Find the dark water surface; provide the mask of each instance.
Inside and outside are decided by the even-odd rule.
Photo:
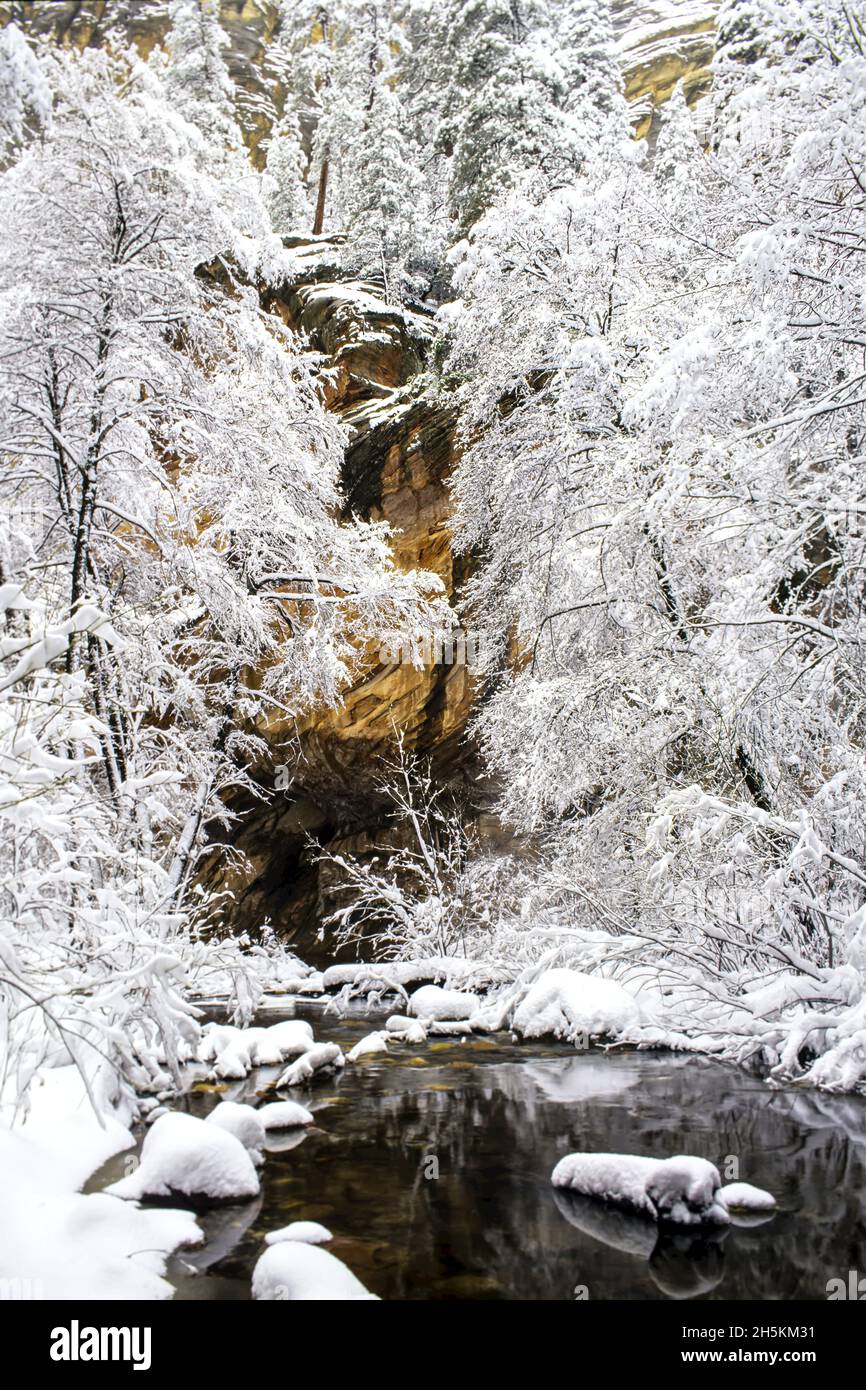
[[[328,1247],[374,1292],[392,1299],[574,1299],[576,1289],[595,1299],[826,1299],[828,1279],[866,1272],[866,1101],[775,1090],[741,1072],[697,1057],[656,1053],[576,1053],[569,1047],[514,1043],[502,1036],[433,1040],[419,1047],[395,1045],[388,1056],[372,1056],[308,1090],[291,1092],[316,1113],[315,1127],[271,1138],[285,1146],[267,1154],[259,1200],[201,1216],[209,1243],[199,1252],[186,1252],[171,1274],[179,1298],[248,1298],[251,1273],[266,1233],[297,1219],[320,1221],[336,1236]],[[704,1155],[730,1174],[730,1159],[739,1161],[739,1177],[773,1191],[782,1210],[766,1224],[731,1228],[712,1238],[658,1238],[655,1225],[555,1193],[548,1178],[557,1159],[572,1150]],[[267,1014],[262,1023],[293,1015],[311,1019],[317,1038],[348,1046],[382,1022],[365,1014],[342,1018],[307,1005]],[[203,1116],[221,1098],[247,1100],[261,1096],[278,1069],[260,1069],[242,1083],[194,1088],[187,1101],[192,1112]]]

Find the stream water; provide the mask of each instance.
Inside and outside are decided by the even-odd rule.
[[[245,1299],[265,1233],[297,1219],[319,1220],[335,1234],[329,1248],[382,1298],[407,1299],[826,1299],[828,1280],[866,1272],[866,1101],[770,1088],[743,1072],[693,1056],[657,1053],[578,1053],[566,1046],[514,1043],[506,1036],[436,1040],[368,1058],[297,1096],[315,1112],[315,1126],[275,1136],[262,1173],[262,1194],[255,1202],[218,1209],[200,1216],[207,1244],[176,1259],[170,1272],[178,1298]],[[548,1178],[557,1159],[572,1150],[705,1155],[724,1172],[769,1189],[779,1199],[780,1211],[764,1224],[732,1227],[713,1237],[658,1237],[655,1225],[555,1193]],[[266,1014],[265,1023],[292,1016],[311,1019],[317,1038],[350,1046],[382,1021],[366,1013],[340,1018],[308,1005]],[[254,1100],[274,1081],[278,1069],[259,1069],[242,1083],[195,1083],[185,1099],[191,1113],[204,1116],[220,1099]],[[108,1164],[99,1185],[115,1176]]]

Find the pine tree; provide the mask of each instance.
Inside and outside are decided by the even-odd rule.
[[[544,0],[446,0],[444,29],[447,37],[441,64],[448,81],[442,105],[448,111],[439,139],[452,154],[450,197],[452,212],[466,230],[497,197],[530,177],[546,186],[559,180],[571,154],[571,127],[565,116],[569,81],[555,37],[554,8]]]
[[[20,29],[13,22],[0,31],[0,159],[6,158],[35,131],[46,126],[51,112],[51,95],[37,61]]]
[[[700,154],[693,117],[685,98],[682,83],[679,82],[661,112],[661,124],[654,153],[653,166],[656,179],[663,182],[670,182],[681,188],[693,178],[693,162]]]
[[[288,106],[272,129],[268,146],[265,173],[270,182],[267,195],[268,207],[275,230],[283,234],[309,229],[311,222],[311,205],[306,180],[308,161],[303,149],[300,124],[293,107]]]
[[[165,79],[167,93],[180,112],[199,129],[208,141],[212,157],[220,150],[240,145],[240,133],[235,116],[236,90],[223,55],[229,41],[220,24],[216,0],[170,0],[168,10],[171,26],[167,42],[168,56]]]

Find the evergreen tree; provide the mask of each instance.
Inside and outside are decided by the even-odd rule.
[[[446,37],[441,64],[448,76],[442,106],[448,111],[439,138],[452,155],[450,198],[452,213],[466,230],[498,196],[530,177],[544,185],[559,181],[571,159],[572,127],[565,114],[568,94],[568,77],[555,35],[553,7],[545,0],[446,0],[444,26]]]
[[[223,54],[229,40],[220,24],[216,0],[170,0],[168,10],[171,26],[167,42],[168,53],[165,80],[167,94],[178,110],[201,131],[208,141],[212,159],[223,149],[238,147],[240,134],[235,115],[236,91]]]

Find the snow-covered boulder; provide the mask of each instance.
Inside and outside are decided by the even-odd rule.
[[[421,1020],[399,1015],[393,1015],[388,1018],[385,1027],[389,1036],[394,1040],[414,1045],[420,1044],[426,1041],[427,1030]]]
[[[562,968],[547,970],[536,980],[514,1012],[512,1023],[515,1032],[525,1038],[553,1037],[573,1042],[582,1037],[601,1036],[618,1036],[640,1023],[640,1009],[634,997],[615,981]]]
[[[281,1051],[273,1039],[269,1037],[269,1029],[262,1027],[252,1027],[244,1031],[244,1041],[249,1051],[251,1061],[254,1066],[273,1066],[280,1065],[284,1059]]]
[[[213,1023],[208,1023],[203,1028],[200,1042],[197,1051],[198,1060],[204,1063],[213,1062],[220,1052],[241,1037],[243,1030],[231,1025],[224,1025]]]
[[[744,1182],[737,1182],[722,1186],[717,1197],[729,1211],[738,1211],[753,1213],[768,1213],[776,1210],[777,1204],[775,1197],[769,1192]]]
[[[312,1047],[314,1043],[313,1029],[306,1020],[289,1019],[271,1025],[263,1030],[267,1044],[280,1052],[279,1060],[287,1060],[301,1055]]]
[[[388,1049],[388,1033],[381,1031],[376,1031],[365,1036],[353,1047],[347,1055],[347,1061],[353,1063],[359,1061],[362,1057],[385,1053]]]
[[[199,1061],[212,1064],[212,1074],[220,1079],[243,1080],[255,1066],[279,1065],[284,1061],[299,1056],[311,1048],[314,1042],[313,1031],[309,1023],[303,1020],[290,1019],[265,1027],[238,1028],[232,1025],[216,1024],[206,1025],[197,1055]]]
[[[479,1008],[480,1001],[477,995],[442,988],[436,985],[426,985],[415,991],[409,998],[409,1012],[416,1018],[425,1022],[460,1021],[468,1020]]]
[[[259,1191],[259,1180],[250,1156],[238,1138],[218,1126],[179,1112],[171,1112],[160,1117],[149,1130],[144,1140],[140,1163],[133,1173],[110,1186],[106,1191],[124,1198],[138,1200],[149,1197],[185,1196],[189,1198],[216,1201],[234,1201],[256,1196]]]
[[[345,1059],[338,1045],[330,1043],[315,1044],[287,1068],[279,1078],[276,1084],[278,1089],[306,1084],[319,1072],[331,1071],[344,1067]]]
[[[551,1180],[554,1186],[644,1213],[660,1223],[678,1225],[726,1225],[730,1220],[727,1210],[719,1199],[721,1184],[719,1173],[713,1164],[702,1158],[682,1155],[663,1160],[640,1156],[598,1153],[590,1154],[577,1153],[565,1156],[554,1168]]]
[[[217,1126],[234,1135],[242,1144],[257,1165],[262,1163],[264,1158],[265,1126],[259,1115],[251,1106],[224,1100],[214,1108],[207,1117],[207,1122]]]
[[[254,1065],[251,1047],[246,1035],[247,1031],[230,1025],[209,1024],[205,1026],[197,1054],[198,1060],[204,1063],[212,1063],[212,1074],[220,1079],[239,1080],[246,1078]]]
[[[293,1101],[279,1101],[266,1104],[255,1112],[267,1133],[306,1126],[314,1122],[314,1115],[303,1106]]]
[[[323,974],[320,972],[313,972],[313,973],[299,981],[296,986],[296,991],[298,995],[305,996],[319,996],[324,992],[325,988]]]
[[[318,1246],[292,1240],[285,1240],[269,1246],[255,1266],[252,1279],[252,1296],[256,1301],[378,1301],[340,1260]]]
[[[315,1245],[326,1243],[333,1238],[331,1232],[325,1227],[319,1223],[311,1221],[296,1221],[278,1230],[268,1233],[265,1237],[265,1244],[269,1246],[288,1241],[294,1241],[306,1244]]]

